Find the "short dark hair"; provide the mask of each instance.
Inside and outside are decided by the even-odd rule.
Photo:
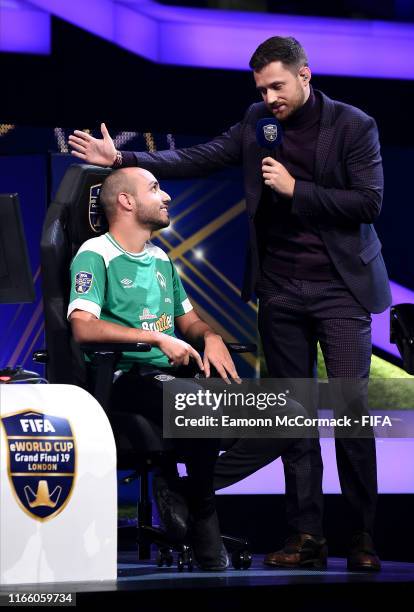
[[[122,191],[129,191],[131,187],[130,179],[125,168],[121,168],[112,171],[105,179],[101,187],[99,197],[99,201],[103,208],[108,221],[111,221],[114,217],[116,213],[118,196]]]
[[[298,70],[302,66],[308,66],[308,58],[301,44],[294,37],[285,37],[275,36],[266,40],[260,44],[253,54],[250,60],[249,65],[251,69],[257,72],[261,70],[271,62],[280,61],[288,67],[292,67]]]

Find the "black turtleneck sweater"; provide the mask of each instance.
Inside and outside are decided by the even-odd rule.
[[[316,280],[329,280],[338,276],[332,264],[319,232],[318,227],[307,218],[302,218],[291,213],[291,199],[283,197],[269,187],[264,186],[261,200],[256,218],[262,273],[271,278],[272,273],[290,278]],[[315,154],[321,113],[321,100],[311,87],[310,95],[305,104],[283,123],[284,134],[282,143],[276,151],[274,156],[289,172],[295,179],[314,181]]]

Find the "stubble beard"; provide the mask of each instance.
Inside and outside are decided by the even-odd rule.
[[[303,89],[298,85],[297,94],[294,100],[289,104],[290,108],[286,109],[288,110],[287,114],[286,114],[279,118],[275,114],[274,116],[282,122],[290,118],[304,105],[305,101],[305,93]]]

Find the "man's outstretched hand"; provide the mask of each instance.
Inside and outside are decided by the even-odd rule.
[[[69,136],[69,144],[72,148],[71,154],[77,157],[88,163],[100,166],[112,166],[116,157],[116,149],[113,141],[104,123],[101,123],[101,130],[103,139],[98,139],[83,131],[75,130],[73,134]]]

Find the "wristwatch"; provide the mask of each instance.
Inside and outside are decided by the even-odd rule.
[[[116,152],[115,162],[114,160],[112,167],[115,168],[119,168],[122,166],[123,162],[122,152],[118,150]]]

